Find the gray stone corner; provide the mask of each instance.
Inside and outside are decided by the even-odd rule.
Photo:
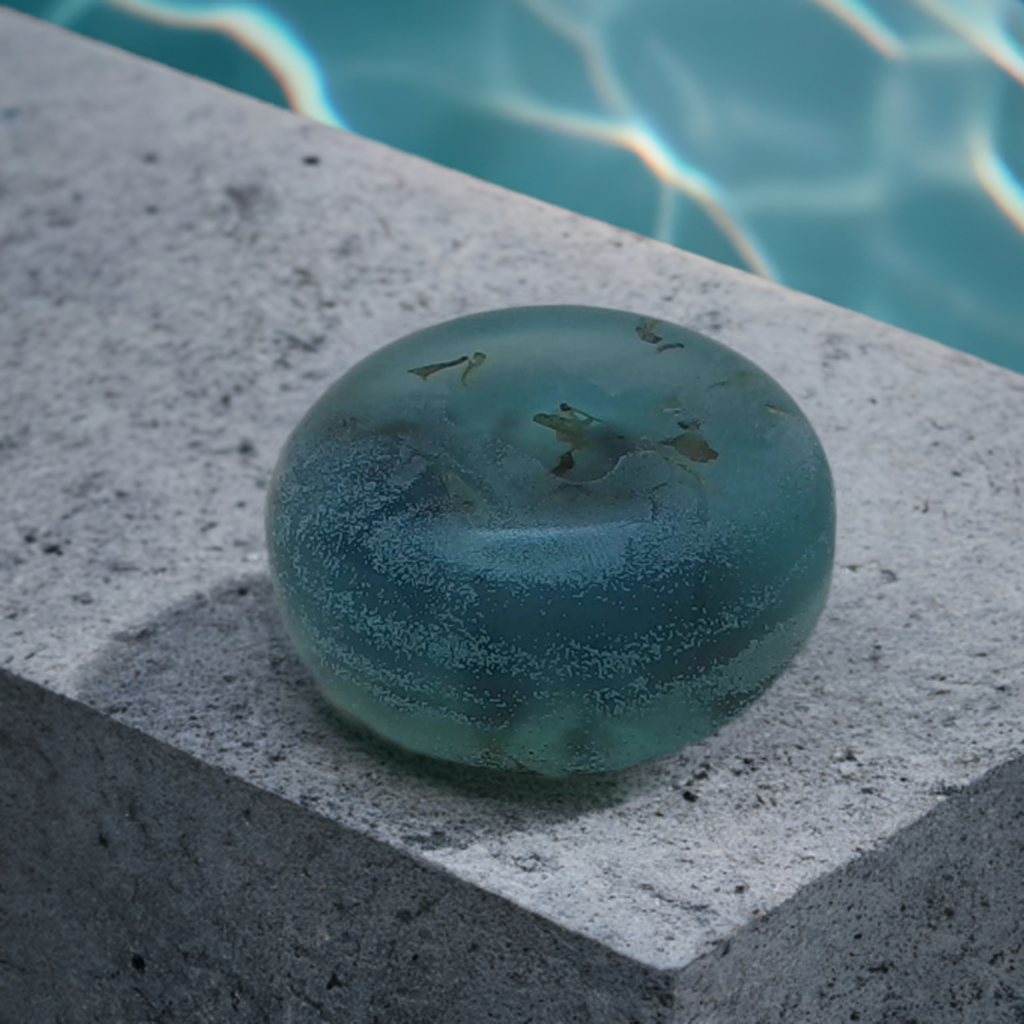
[[[1024,378],[845,310],[299,118],[3,10],[0,14],[0,996],[0,1022],[123,1021],[565,1022],[746,1024],[833,1021],[1017,1024],[1024,1019],[1024,456]],[[830,602],[808,646],[762,700],[714,736],[664,760],[615,775],[566,783],[485,778],[404,758],[334,721],[284,638],[267,580],[262,528],[264,490],[283,438],[327,385],[363,354],[414,329],[472,310],[552,302],[615,306],[682,323],[721,339],[762,365],[796,397],[822,438],[835,474],[839,515],[838,554]]]

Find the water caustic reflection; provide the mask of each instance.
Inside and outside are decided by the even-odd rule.
[[[330,388],[296,429],[282,454],[269,492],[267,521],[271,571],[289,636],[335,708],[407,750],[480,767],[552,775],[604,771],[663,755],[715,731],[762,693],[807,638],[823,606],[830,580],[835,527],[831,477],[820,443],[796,404],[773,380],[738,354],[694,332],[626,313],[577,307],[537,307],[476,315],[418,332],[367,357]]]
[[[223,82],[498,183],[747,269],[1021,370],[1024,366],[1024,187],[1024,3],[1018,0],[776,0],[544,0],[381,0],[339,3],[293,0],[275,10],[258,4],[168,0],[21,0],[14,5]],[[200,33],[234,41],[218,49],[200,46]]]

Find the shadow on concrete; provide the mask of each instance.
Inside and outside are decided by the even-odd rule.
[[[269,578],[264,574],[238,578],[172,607],[158,617],[117,635],[81,675],[77,695],[83,702],[158,739],[332,817],[362,817],[368,828],[398,821],[406,823],[396,837],[423,850],[464,846],[482,836],[535,828],[615,804],[664,780],[656,763],[605,775],[558,779],[513,775],[448,764],[402,751],[339,719],[318,693],[312,679],[290,644],[277,610]],[[467,828],[451,830],[442,821],[454,813]]]

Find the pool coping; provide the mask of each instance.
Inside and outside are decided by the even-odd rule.
[[[337,840],[361,866],[387,862],[364,886],[404,901],[389,916],[367,914],[360,927],[412,951],[434,915],[479,898],[492,909],[462,927],[486,948],[516,924],[530,934],[531,992],[509,983],[512,960],[436,962],[416,1019],[475,1020],[502,977],[504,1020],[548,1007],[546,1020],[782,1020],[787,1006],[826,1016],[897,1006],[912,1014],[940,964],[945,987],[980,988],[978,1020],[1011,1020],[1006,976],[987,962],[1019,935],[1020,903],[1004,898],[1022,825],[1017,782],[1024,743],[1022,462],[1019,443],[1024,377],[733,269],[543,204],[198,81],[8,11],[0,11],[5,187],[0,199],[3,316],[0,458],[8,488],[0,534],[0,672],[11,717],[8,798],[38,835],[10,848],[24,920],[47,876],[25,850],[67,848],[94,878],[110,878],[139,856],[179,857],[169,834],[153,847],[115,814],[126,860],[70,841],[85,832],[28,813],[40,797],[39,753],[79,779],[60,791],[67,821],[112,783],[97,748],[137,779],[116,798],[202,830],[190,798],[211,809],[218,778],[273,819],[254,835],[237,800],[229,864],[243,876],[266,850],[302,831]],[[281,636],[266,580],[260,506],[277,449],[304,409],[359,355],[424,324],[483,309],[552,302],[618,306],[685,324],[721,339],[765,367],[796,397],[820,434],[836,478],[840,528],[833,595],[812,641],[764,699],[709,740],[621,776],[555,788],[527,781],[485,783],[411,762],[333,724]],[[310,908],[294,925],[313,968],[290,999],[325,1013],[399,1013],[383,981],[357,1005],[343,976],[342,911]],[[95,906],[48,935],[81,958],[67,992],[94,984],[103,956],[122,957],[107,996],[129,1002],[161,977],[134,916],[131,941],[82,949]],[[985,824],[998,870],[961,845],[966,822]],[[194,983],[181,965],[166,968],[164,999]],[[221,932],[246,906],[237,893],[222,904]],[[216,970],[245,975],[225,941]],[[217,893],[190,891],[181,898],[193,914]],[[329,886],[340,863],[323,861],[314,882]],[[418,892],[434,885],[441,896],[420,914]],[[31,977],[16,993],[44,985],[45,956]],[[927,879],[953,876],[947,903]],[[455,929],[455,909],[422,948]],[[400,974],[401,958],[376,967],[380,979]],[[70,758],[75,730],[94,738]],[[236,921],[249,944],[271,941]],[[302,879],[280,883],[297,900]]]

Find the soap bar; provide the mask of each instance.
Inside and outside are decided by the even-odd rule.
[[[483,768],[556,776],[607,771],[665,755],[716,731],[763,693],[808,638],[827,598],[833,561],[835,517],[831,472],[817,435],[792,398],[754,363],[710,338],[674,324],[624,311],[549,305],[487,312],[428,327],[380,349],[351,368],[312,406],[283,447],[269,490],[266,519],[271,576],[286,629],[324,696],[340,713],[408,751]]]

